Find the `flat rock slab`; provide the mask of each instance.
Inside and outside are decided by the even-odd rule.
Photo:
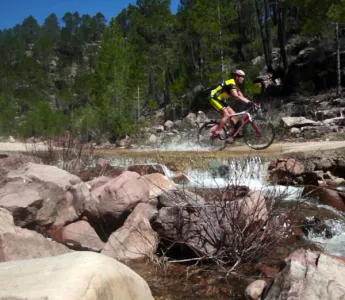
[[[313,126],[319,125],[319,123],[315,121],[308,119],[304,117],[284,117],[286,118],[282,118],[282,121],[286,127],[290,128],[293,127],[301,127],[310,125]]]
[[[151,292],[146,282],[137,274],[129,268],[116,260],[103,255],[89,252],[75,252],[54,257],[2,263],[0,265],[0,299],[5,300],[15,299],[18,300],[36,300],[40,299],[53,300],[109,300],[153,300]]]

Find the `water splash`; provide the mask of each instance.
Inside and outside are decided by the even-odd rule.
[[[310,241],[317,244],[325,251],[333,255],[341,256],[345,256],[345,222],[341,220],[336,220],[333,219],[329,220],[325,220],[324,223],[328,229],[332,234],[332,238],[327,238],[325,232],[317,233],[310,231],[306,238]]]

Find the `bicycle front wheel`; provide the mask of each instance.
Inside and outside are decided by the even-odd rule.
[[[260,117],[256,117],[250,122],[246,123],[243,129],[243,139],[247,146],[255,150],[262,150],[268,148],[273,142],[275,138],[275,130],[273,124],[264,118]]]
[[[214,121],[211,121],[206,123],[201,126],[198,132],[198,142],[201,147],[211,147],[218,146],[216,147],[223,146],[224,144],[224,140],[226,137],[226,133],[224,129],[223,128],[222,132],[219,137],[212,137],[212,131],[217,125],[218,127],[218,122]]]

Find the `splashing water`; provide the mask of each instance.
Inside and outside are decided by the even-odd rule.
[[[317,244],[325,251],[333,255],[340,256],[345,256],[345,222],[341,220],[335,220],[325,220],[324,222],[326,226],[332,234],[332,238],[326,238],[326,232],[317,233],[310,231],[306,239]]]

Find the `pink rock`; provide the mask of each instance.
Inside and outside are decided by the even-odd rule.
[[[61,243],[66,244],[71,246],[80,247],[91,249],[96,251],[100,251],[104,247],[105,243],[100,239],[96,232],[87,221],[82,220],[77,222],[70,224],[60,229],[50,231],[51,235],[52,235],[54,240]]]
[[[142,177],[138,173],[126,171],[119,176],[111,180],[107,183],[97,188],[91,192],[91,197],[92,201],[85,208],[86,215],[92,219],[95,219],[99,221],[103,221],[107,218],[107,221],[117,221],[133,210],[138,203],[148,203],[150,191],[148,186]]]
[[[157,233],[153,230],[147,217],[153,214],[155,209],[148,204],[137,204],[137,206],[127,219],[122,227],[115,231],[109,238],[109,239],[101,253],[119,260],[129,260],[147,258],[151,258],[156,252],[158,244],[158,238]]]
[[[100,187],[100,186],[104,185],[110,181],[111,179],[110,177],[102,176],[98,177],[97,177],[93,179],[92,180],[87,182],[87,184],[89,184],[91,188],[91,190],[93,190]]]
[[[163,193],[169,190],[175,186],[174,182],[163,175],[158,173],[155,173],[151,174],[143,175],[142,177],[149,189],[150,193],[150,199],[160,196]]]
[[[96,167],[101,168],[99,169],[103,169],[107,167],[108,165],[109,167],[109,163],[106,159],[102,158],[98,158],[100,159],[97,159],[96,163]]]
[[[299,249],[292,253],[286,260],[286,266],[276,277],[264,300],[274,300],[278,299],[283,300],[312,300],[335,299],[342,299],[345,294],[345,289],[344,285],[345,279],[345,259],[332,256],[318,252],[303,249]]]
[[[7,227],[3,227],[0,231],[0,262],[38,258],[59,255],[70,252],[72,251],[63,245],[47,239],[34,231],[32,231],[15,226],[9,214],[3,211],[0,211],[0,217],[5,219],[6,218],[8,222]]]
[[[255,281],[248,285],[245,291],[245,295],[247,299],[254,300],[258,300],[262,294],[267,284],[264,280],[255,280]]]
[[[295,175],[299,175],[304,173],[305,171],[305,165],[302,163],[292,158],[291,158],[287,160],[286,165],[286,170],[292,174]]]

